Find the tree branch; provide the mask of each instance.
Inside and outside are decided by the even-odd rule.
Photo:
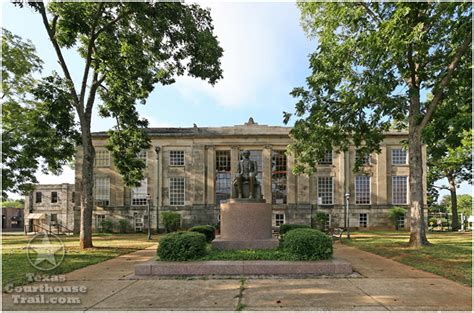
[[[83,105],[84,101],[87,82],[92,61],[92,55],[94,44],[96,37],[95,30],[96,26],[101,14],[104,4],[103,2],[100,2],[96,17],[91,28],[88,45],[86,59],[86,63],[84,68],[84,72],[81,87],[80,97],[79,102]]]
[[[432,116],[436,108],[441,101],[444,93],[444,89],[448,84],[451,80],[453,74],[466,50],[470,47],[470,44],[472,40],[472,29],[465,38],[463,44],[459,48],[450,64],[448,66],[445,74],[438,87],[438,90],[434,96],[429,107],[428,107],[424,117],[420,124],[421,130],[425,127],[431,119]]]
[[[39,2],[39,10],[42,17],[43,23],[46,29],[51,42],[52,42],[54,48],[58,58],[59,63],[63,71],[66,78],[69,82],[68,85],[71,93],[74,98],[77,110],[83,110],[79,102],[79,98],[75,89],[74,84],[66,63],[62,54],[61,50],[53,32],[53,31],[50,27],[46,13],[46,10],[43,2]]]
[[[96,36],[97,36],[111,26],[119,21],[129,13],[125,11],[123,14],[121,14],[117,15],[117,17],[105,25],[100,29],[97,31]]]
[[[432,185],[432,187],[439,189],[449,190],[450,189],[446,186],[440,186]]]
[[[98,73],[95,71],[94,71],[92,83],[92,85],[90,89],[85,112],[87,117],[90,117],[92,113],[92,110],[95,99],[96,92],[100,84],[99,85],[98,78]]]
[[[382,21],[382,20],[379,15],[374,12],[367,4],[368,3],[361,2],[357,2],[357,4],[361,5],[378,23],[379,25]]]

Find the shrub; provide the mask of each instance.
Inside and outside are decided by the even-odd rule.
[[[397,231],[399,228],[398,221],[400,217],[404,217],[407,211],[407,210],[401,207],[392,207],[390,210],[388,215],[390,220],[391,220]]]
[[[131,228],[131,224],[130,224],[129,220],[125,219],[120,219],[118,223],[118,228],[120,233],[125,233],[129,232]]]
[[[173,232],[178,230],[179,227],[181,222],[181,215],[178,213],[169,211],[165,211],[161,213],[162,219],[162,221],[165,227],[167,233]]]
[[[301,229],[293,229],[286,234],[283,241],[283,248],[300,260],[317,260],[328,259],[332,256],[333,250],[331,238],[322,232],[314,229],[299,228]]]
[[[284,235],[285,234],[291,230],[299,228],[309,228],[311,227],[307,225],[297,224],[283,224],[278,227],[280,227],[279,230],[280,235]]]
[[[317,212],[314,216],[313,218],[315,222],[317,228],[321,230],[324,230],[326,226],[326,224],[329,220],[329,216],[327,213],[321,212]]]
[[[164,236],[160,239],[157,253],[161,260],[166,261],[183,261],[195,259],[204,256],[206,253],[206,236],[197,232],[174,232]]]
[[[188,231],[201,233],[205,235],[207,242],[210,242],[215,239],[215,229],[213,226],[207,225],[203,225],[201,226],[195,226],[189,229],[190,230]]]
[[[111,233],[113,232],[114,224],[112,220],[110,219],[106,219],[101,222],[102,232],[107,233]]]

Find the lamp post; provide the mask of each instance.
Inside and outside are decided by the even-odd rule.
[[[151,234],[151,213],[150,215],[151,207],[150,209],[151,203],[151,198],[150,194],[147,194],[147,202],[148,206],[147,206],[148,224],[148,240],[150,240],[152,239]]]
[[[351,193],[347,192],[345,194],[345,199],[346,213],[347,219],[346,223],[347,227],[346,226],[347,235],[347,239],[350,239],[350,221],[349,206],[349,202],[350,194]]]

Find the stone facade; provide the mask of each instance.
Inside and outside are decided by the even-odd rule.
[[[319,166],[317,173],[311,176],[292,174],[291,169],[294,161],[291,155],[284,156],[284,152],[290,141],[288,127],[259,125],[250,120],[247,124],[230,127],[157,128],[148,128],[152,147],[142,155],[146,160],[146,179],[140,188],[133,189],[125,186],[106,148],[107,136],[105,132],[93,133],[93,143],[96,149],[95,182],[97,207],[94,212],[94,227],[99,229],[102,220],[109,218],[114,220],[127,219],[135,231],[144,230],[147,224],[147,194],[150,198],[152,229],[163,228],[160,217],[162,211],[174,211],[181,214],[183,228],[201,224],[217,224],[219,217],[219,202],[228,197],[227,189],[230,195],[230,182],[236,170],[240,152],[244,150],[251,150],[251,158],[259,162],[259,179],[265,201],[273,206],[274,224],[287,223],[311,224],[315,213],[321,211],[329,214],[331,227],[344,226],[344,194],[349,191],[350,227],[381,228],[392,227],[387,217],[388,210],[395,205],[409,208],[409,171],[407,153],[402,150],[402,141],[407,139],[407,132],[387,132],[379,154],[372,154],[363,169],[368,178],[356,178],[365,174],[352,172],[356,155],[354,146],[344,153],[332,152],[328,160]],[[81,191],[81,153],[79,149],[76,166],[76,196]],[[80,219],[78,198],[74,210],[76,230]],[[394,191],[398,200],[391,198]],[[426,178],[422,184],[426,191]],[[400,222],[408,226],[408,220]]]
[[[57,231],[59,227],[59,232],[68,232],[66,229],[73,230],[74,222],[75,188],[73,184],[65,184],[36,185],[33,191],[28,194],[25,198],[25,207],[24,211],[25,221],[25,231],[40,231],[44,228],[53,227],[52,231]]]

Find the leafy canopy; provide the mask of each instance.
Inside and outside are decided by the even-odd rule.
[[[420,91],[436,93],[440,90],[445,91],[447,82],[442,80],[450,62],[464,43],[466,38],[470,38],[472,5],[468,3],[377,3],[370,2],[348,3],[329,3],[301,2],[297,3],[302,13],[302,23],[307,35],[318,39],[316,51],[310,55],[311,75],[306,79],[307,87],[296,88],[290,93],[298,99],[295,110],[296,122],[291,134],[296,141],[290,148],[296,152],[296,172],[311,172],[315,170],[317,160],[321,159],[325,151],[333,147],[344,152],[351,143],[360,148],[361,153],[379,151],[383,135],[397,121],[404,121],[409,112],[411,96],[420,96]],[[431,102],[422,100],[416,118],[420,126],[431,118],[428,113]],[[458,71],[471,71],[467,62],[461,62]],[[286,123],[293,114],[284,112]],[[469,53],[465,53],[462,58],[466,58]]]
[[[40,80],[33,78],[42,70],[42,62],[38,56],[32,43],[14,35],[6,29],[2,29],[2,174],[2,197],[5,198],[7,192],[25,192],[31,189],[31,185],[38,182],[35,175],[39,168],[45,173],[50,172],[58,175],[62,170],[62,166],[68,163],[74,155],[77,136],[76,124],[74,120],[73,107],[64,81],[55,73]]]
[[[116,119],[116,125],[109,133],[108,149],[112,151],[115,165],[123,177],[125,184],[131,186],[136,185],[143,177],[144,161],[137,158],[139,152],[150,147],[150,141],[145,131],[148,121],[139,116],[135,105],[144,104],[157,82],[165,85],[173,83],[177,77],[186,74],[206,80],[213,85],[223,76],[219,61],[223,51],[213,33],[213,26],[209,11],[194,4],[185,4],[177,2],[147,2],[76,3],[53,2],[48,5],[48,12],[52,17],[49,27],[59,47],[76,48],[86,62],[85,74],[80,93],[71,88],[80,117],[82,132],[90,132],[90,118],[96,90],[102,101],[99,106],[100,116]],[[88,81],[90,88],[89,96],[86,100],[84,90],[88,88]],[[35,8],[41,11],[41,5],[30,4]]]

